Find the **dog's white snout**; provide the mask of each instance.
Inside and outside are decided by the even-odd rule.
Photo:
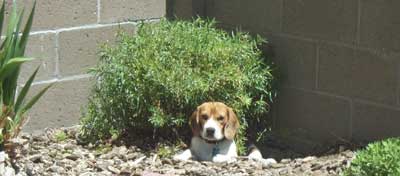
[[[221,127],[220,126],[217,121],[213,120],[214,119],[208,119],[204,125],[204,129],[202,135],[202,137],[210,140],[220,140],[224,138]]]

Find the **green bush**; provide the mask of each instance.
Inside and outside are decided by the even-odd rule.
[[[176,21],[170,21],[163,19],[157,23],[141,23],[136,35],[120,34],[117,46],[106,46],[102,47],[100,63],[92,70],[98,80],[90,97],[87,111],[81,120],[82,126],[81,135],[83,139],[94,140],[101,139],[120,134],[127,129],[154,128],[160,130],[178,129],[182,127],[188,128],[187,119],[197,106],[206,101],[221,101],[232,107],[240,118],[242,126],[238,140],[242,145],[244,140],[244,133],[250,122],[258,122],[264,129],[270,100],[275,96],[271,85],[273,80],[271,65],[267,64],[260,51],[257,47],[264,42],[260,37],[254,38],[247,34],[239,32],[230,34],[215,28],[214,22],[196,19],[192,22]]]
[[[344,172],[344,176],[400,176],[400,139],[396,138],[390,138],[382,141],[369,144],[366,149],[361,151],[357,152],[356,157],[351,163],[350,167]]]

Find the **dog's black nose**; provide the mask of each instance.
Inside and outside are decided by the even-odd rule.
[[[215,131],[215,129],[213,128],[206,128],[206,132],[207,136],[213,136]]]

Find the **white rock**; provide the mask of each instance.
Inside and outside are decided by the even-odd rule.
[[[309,156],[301,160],[304,162],[308,162],[313,160],[317,158],[313,156]]]
[[[8,155],[3,151],[1,152],[0,153],[0,163],[2,163],[6,161],[6,158],[8,158]]]
[[[5,163],[0,163],[0,175],[4,175],[5,171]]]
[[[252,160],[263,159],[261,152],[258,150],[254,150],[256,151],[252,151],[248,156],[249,159]]]
[[[120,174],[120,170],[112,166],[108,166],[107,169],[115,174]]]
[[[272,165],[270,164],[275,164],[278,162],[274,159],[272,158],[268,158],[266,159],[260,159],[257,161],[261,162],[264,166]]]
[[[14,169],[10,167],[6,167],[5,169],[4,176],[15,176],[15,170]]]

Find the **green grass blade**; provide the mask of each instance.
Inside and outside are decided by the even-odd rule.
[[[40,67],[39,65],[36,69],[25,84],[18,96],[14,107],[14,111],[17,112],[18,112],[18,111],[30,88],[32,83],[33,83],[33,81]]]
[[[24,107],[19,110],[19,113],[23,114],[33,106],[41,97],[41,96],[55,83],[51,84],[47,86],[43,89],[30,100]]]
[[[14,58],[9,60],[0,70],[0,82],[4,81],[5,77],[6,79],[8,75],[9,77],[9,74],[14,73],[19,67],[22,63],[33,60],[33,58],[24,58],[20,57],[22,58]]]
[[[36,2],[35,0],[30,14],[28,20],[26,24],[22,35],[20,41],[18,45],[19,45],[18,52],[19,55],[23,55],[25,50],[26,45],[29,37],[29,33],[31,29],[33,21],[33,19],[36,7]]]
[[[0,34],[2,34],[2,29],[4,21],[5,7],[5,3],[3,0],[2,6],[0,10]]]

